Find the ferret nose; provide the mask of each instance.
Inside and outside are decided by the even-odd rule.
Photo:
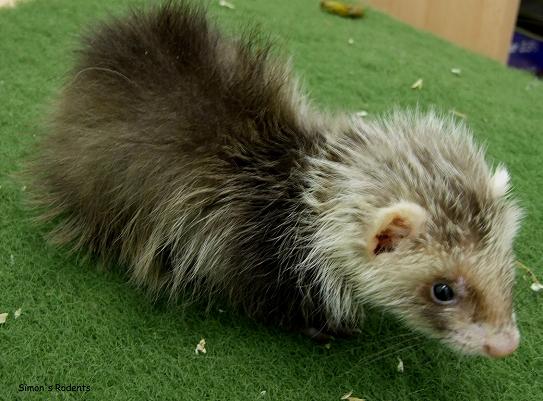
[[[504,357],[513,353],[517,349],[519,344],[520,336],[519,332],[517,328],[513,328],[511,329],[502,331],[498,333],[492,335],[488,337],[484,346],[484,350],[487,355],[495,358]]]

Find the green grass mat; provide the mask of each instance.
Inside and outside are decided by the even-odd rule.
[[[120,273],[101,271],[88,261],[83,261],[45,243],[43,229],[33,226],[23,205],[25,185],[13,177],[43,131],[39,126],[69,67],[78,32],[95,19],[125,9],[129,1],[83,0],[31,0],[0,12],[0,312],[11,312],[6,323],[0,326],[0,400],[235,400],[336,400],[349,391],[366,400],[543,400],[543,294],[532,293],[526,273],[518,271],[516,303],[518,319],[523,338],[517,354],[501,361],[461,357],[424,338],[411,336],[409,331],[375,310],[358,338],[334,341],[328,349],[298,335],[255,323],[224,307],[206,312],[199,306],[152,304],[139,290],[129,287]],[[365,20],[347,20],[319,11],[318,0],[233,0],[236,10],[219,7],[216,0],[209,7],[220,24],[230,30],[252,21],[277,38],[288,53],[316,103],[328,109],[365,110],[374,115],[398,105],[403,107],[432,106],[446,113],[452,109],[465,114],[477,137],[487,144],[490,157],[507,163],[513,178],[513,184],[527,214],[516,248],[519,259],[543,278],[541,245],[543,241],[542,162],[543,140],[543,84],[528,75],[511,70],[370,11]],[[47,385],[90,385],[89,393],[47,391]],[[45,385],[45,393],[19,392],[19,384]],[[194,347],[205,336],[209,353],[195,356]],[[419,78],[425,79],[422,91],[409,88]],[[397,373],[398,356],[403,360],[405,372]],[[22,306],[22,315],[15,320],[12,312]],[[462,69],[461,77],[449,72],[454,67]]]

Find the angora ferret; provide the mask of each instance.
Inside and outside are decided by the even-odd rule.
[[[251,34],[237,40],[221,34],[200,9],[180,3],[170,2],[101,24],[82,41],[75,68],[61,94],[50,122],[50,132],[33,167],[35,199],[41,204],[44,219],[56,221],[53,239],[127,267],[131,280],[157,293],[178,294],[189,289],[194,295],[223,297],[252,317],[295,329],[313,328],[331,333],[349,332],[361,325],[365,303],[391,312],[413,327],[463,352],[497,357],[511,354],[520,342],[511,301],[514,276],[513,238],[519,225],[520,210],[508,196],[508,172],[501,166],[493,172],[465,126],[431,112],[394,112],[379,119],[364,120],[343,114],[332,118],[311,107],[286,63],[273,55],[268,44]]]

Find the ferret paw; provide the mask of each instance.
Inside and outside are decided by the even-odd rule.
[[[327,343],[334,340],[336,338],[335,337],[322,330],[312,327],[308,327],[310,328],[305,328],[301,330],[302,334],[308,337],[318,343],[322,344]]]

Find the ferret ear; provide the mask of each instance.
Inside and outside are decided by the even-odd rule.
[[[500,165],[496,170],[491,178],[490,184],[490,188],[491,192],[493,198],[497,199],[502,197],[506,195],[510,188],[510,177],[508,172],[505,166]]]
[[[383,208],[378,211],[371,229],[370,230],[370,236],[367,245],[369,255],[374,256],[387,252],[391,252],[396,248],[400,241],[406,238],[412,238],[419,234],[424,228],[427,218],[427,212],[420,206],[414,203],[405,201],[401,201],[389,207]]]

